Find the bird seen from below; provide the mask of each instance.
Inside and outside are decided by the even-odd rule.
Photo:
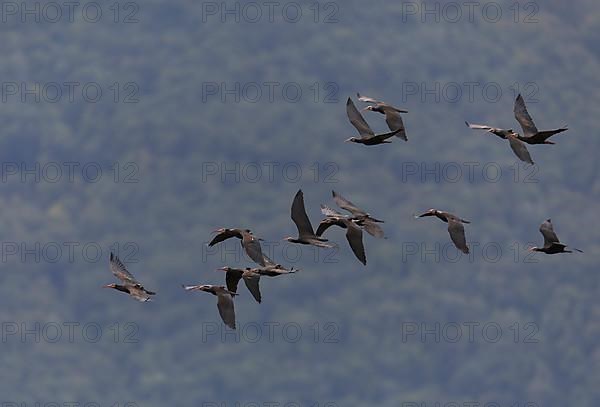
[[[202,291],[210,293],[217,296],[217,307],[222,320],[226,325],[232,329],[236,329],[234,304],[233,299],[237,294],[227,289],[223,286],[209,285],[197,285],[185,286],[182,287],[187,291]]]
[[[320,237],[330,226],[338,226],[346,230],[346,238],[353,252],[359,261],[364,265],[366,265],[366,256],[362,236],[362,229],[352,220],[347,216],[340,213],[324,205],[321,205],[322,212],[326,217],[320,223],[315,234]]]
[[[304,196],[302,190],[299,190],[294,198],[291,209],[291,217],[297,228],[298,232],[298,238],[290,237],[283,238],[288,242],[315,246],[325,248],[333,248],[331,244],[325,243],[329,240],[320,237],[315,234],[305,209],[304,200]]]
[[[448,229],[451,239],[455,246],[465,254],[469,254],[469,249],[466,243],[465,233],[463,223],[470,223],[470,222],[447,212],[441,211],[434,209],[429,209],[428,211],[414,218],[419,218],[431,216],[435,216],[448,224]]]
[[[342,209],[348,211],[352,216],[348,217],[361,227],[371,235],[378,238],[384,238],[384,233],[382,228],[377,224],[385,222],[371,216],[369,213],[355,205],[350,201],[334,191],[331,192],[336,205]]]
[[[475,124],[465,122],[468,127],[472,129],[476,129],[485,130],[503,139],[508,140],[510,147],[515,155],[522,161],[527,163],[533,165],[534,163],[528,150],[524,143],[521,141],[520,136],[511,129],[500,129],[485,125]]]
[[[385,133],[376,135],[354,104],[351,98],[348,98],[346,106],[347,115],[351,123],[356,129],[358,132],[360,137],[351,137],[345,140],[345,142],[353,142],[369,146],[387,143],[391,143],[388,139],[400,133],[403,129],[397,129],[388,133]]]
[[[226,286],[229,291],[237,294],[237,290],[238,284],[241,279],[243,280],[247,288],[258,303],[261,303],[261,298],[262,298],[259,287],[260,274],[256,273],[250,268],[241,269],[228,267],[222,267],[217,269],[226,272]]]
[[[216,234],[208,245],[210,247],[228,239],[235,237],[239,239],[243,248],[249,257],[256,263],[264,267],[265,265],[259,238],[255,237],[249,229],[227,228],[221,228],[214,231]]]
[[[133,298],[141,302],[146,302],[151,300],[151,296],[156,295],[156,293],[145,289],[126,268],[119,258],[111,252],[110,255],[109,266],[113,275],[120,280],[124,284],[114,284],[114,283],[103,286],[105,288],[111,288],[128,294]]]
[[[541,131],[538,130],[527,110],[523,97],[519,94],[516,99],[514,105],[514,114],[516,119],[519,123],[523,131],[523,136],[518,135],[518,139],[529,144],[556,144],[553,142],[547,140],[554,135],[568,130],[567,126],[560,128],[551,130]]]
[[[400,113],[408,113],[407,110],[400,109],[383,102],[370,97],[362,96],[358,93],[357,94],[358,100],[365,103],[369,103],[370,105],[361,110],[377,112],[385,115],[386,122],[390,131],[400,130],[395,135],[405,141],[408,141],[404,124],[402,119]]]
[[[559,239],[554,231],[551,219],[547,219],[546,221],[542,223],[539,229],[544,239],[544,243],[543,247],[531,247],[528,251],[541,252],[546,254],[569,253],[574,252],[571,250],[566,250],[567,245],[560,243]],[[583,251],[578,249],[573,248],[573,250],[583,253]]]

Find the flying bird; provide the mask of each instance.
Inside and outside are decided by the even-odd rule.
[[[110,255],[109,266],[112,273],[117,278],[123,283],[122,285],[113,283],[103,286],[105,288],[111,288],[128,294],[133,298],[141,302],[146,302],[151,300],[151,296],[156,295],[156,293],[145,289],[126,268],[119,258],[111,252]]]
[[[246,229],[232,228],[221,228],[214,231],[214,233],[217,233],[208,245],[210,247],[228,239],[235,237],[239,239],[243,248],[249,257],[256,263],[262,266],[266,266],[264,260],[260,243],[260,239],[255,237],[250,230]]]
[[[387,133],[376,135],[354,104],[350,97],[348,98],[346,106],[347,115],[351,123],[356,129],[358,132],[360,137],[352,137],[345,140],[347,142],[352,142],[370,146],[392,142],[386,140],[395,135],[399,134],[404,128],[400,128]]]
[[[472,129],[476,129],[485,130],[488,132],[508,141],[511,148],[515,155],[522,161],[533,165],[534,163],[525,145],[521,140],[521,136],[520,136],[511,129],[505,129],[495,128],[487,125],[475,124],[465,122],[468,127]]]
[[[302,190],[299,190],[295,196],[293,202],[291,209],[291,217],[298,230],[298,238],[288,237],[283,239],[289,242],[326,248],[332,248],[333,246],[326,243],[328,240],[320,237],[315,234],[312,226],[305,209],[304,203],[304,199]]]
[[[263,267],[253,269],[258,272],[262,275],[275,276],[294,273],[297,271],[293,267],[289,270],[285,267],[280,264],[278,264],[273,261],[268,257],[264,254],[265,264],[267,264]],[[265,272],[265,270],[274,272],[270,273]]]
[[[408,113],[407,110],[400,109],[381,101],[369,97],[363,96],[357,93],[358,101],[371,104],[362,110],[377,112],[385,115],[385,119],[389,129],[393,131],[399,130],[396,136],[406,141],[408,140],[406,133],[404,124],[402,119],[400,113]]]
[[[352,220],[347,216],[342,214],[324,205],[321,204],[322,213],[327,217],[321,221],[317,229],[316,235],[321,236],[330,226],[338,226],[346,230],[346,238],[353,252],[359,261],[364,265],[366,265],[366,256],[362,238],[362,229],[355,223],[357,222]]]
[[[334,191],[331,192],[336,205],[342,209],[348,211],[352,216],[349,218],[354,221],[357,225],[361,227],[371,235],[378,238],[384,238],[384,233],[381,227],[376,223],[383,223],[385,222],[371,216],[369,213],[355,205],[350,201]]]
[[[236,329],[235,316],[233,297],[237,295],[236,293],[230,291],[223,286],[209,285],[197,285],[185,286],[182,287],[187,291],[202,291],[210,293],[217,296],[217,308],[222,319],[225,324],[232,329]]]
[[[554,230],[550,219],[548,219],[542,223],[539,229],[544,238],[544,243],[543,247],[533,247],[529,249],[529,251],[542,252],[546,254],[569,253],[574,252],[570,250],[566,250],[567,245],[561,244]],[[583,253],[583,251],[578,249],[573,248],[573,250]]]
[[[523,97],[519,94],[515,100],[514,109],[514,114],[516,119],[522,127],[523,132],[523,136],[519,136],[520,140],[529,144],[554,144],[556,143],[546,140],[554,135],[568,130],[566,126],[565,127],[551,130],[541,131],[538,130],[527,110]]]
[[[455,246],[465,254],[469,254],[469,249],[466,243],[465,233],[463,223],[471,223],[468,221],[460,218],[450,213],[433,209],[429,209],[428,211],[420,215],[416,216],[416,218],[431,216],[435,216],[448,224],[448,231]]]
[[[250,268],[241,269],[228,267],[223,267],[217,270],[225,271],[226,275],[226,285],[228,290],[233,293],[237,293],[238,281],[243,280],[247,288],[258,303],[261,303],[261,295],[259,286],[260,274],[256,273]]]

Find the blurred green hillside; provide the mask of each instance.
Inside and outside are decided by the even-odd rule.
[[[422,2],[381,1],[297,2],[303,13],[297,22],[279,6],[273,20],[213,14],[213,6],[234,8],[236,3],[146,0],[142,3],[97,2],[104,14],[94,23],[75,12],[74,21],[34,21],[3,12],[0,33],[2,93],[0,150],[2,271],[0,280],[3,362],[0,371],[2,402],[96,402],[103,406],[133,402],[142,407],[220,402],[296,402],[303,406],[333,404],[342,407],[365,405],[398,406],[405,402],[495,402],[501,405],[600,406],[600,311],[598,261],[600,255],[599,176],[600,5],[591,0],[572,3],[555,0],[520,4],[516,23],[513,2],[497,2],[503,17],[494,23],[477,8],[472,21],[447,14],[439,22],[406,12]],[[223,338],[214,297],[182,292],[181,283],[224,284],[218,266],[250,266],[233,240],[212,253],[204,246],[217,227],[247,227],[266,240],[276,261],[302,269],[293,276],[261,280],[264,301],[259,306],[242,286],[235,306],[243,339]],[[280,239],[297,232],[289,217],[292,197],[302,187],[310,219],[317,223],[320,203],[332,205],[332,188],[385,221],[386,241],[365,236],[368,264],[364,268],[351,254],[342,231],[331,229],[327,237],[340,244],[337,252],[291,248]],[[345,114],[346,98],[361,92],[409,110],[404,116],[409,141],[368,148],[342,141],[356,134]],[[540,130],[569,125],[553,146],[529,146],[536,168],[520,166],[505,141],[467,129],[464,120],[520,130],[512,114],[514,98],[521,91]],[[100,286],[114,281],[108,269],[108,251],[117,250],[133,274],[158,295],[154,303],[142,304]],[[412,216],[431,207],[449,211],[473,222],[465,228],[474,255],[455,258],[444,223]],[[78,335],[51,343],[47,331],[37,343],[33,335],[21,339],[23,322],[30,328],[36,323],[96,324],[104,331],[97,343]],[[539,224],[551,217],[559,238],[585,254],[526,257],[528,244],[542,245]],[[495,344],[478,329],[470,342],[464,323],[500,325],[503,338]],[[406,336],[407,328],[448,327],[442,338]],[[387,130],[382,115],[363,113],[376,131]],[[288,323],[301,328],[302,337],[296,341],[278,329]],[[447,339],[456,323],[465,330],[456,344]],[[64,170],[62,178],[53,183],[50,162]],[[65,163],[77,163],[73,183],[67,179]],[[237,103],[231,91],[237,84],[247,90]],[[79,83],[70,102],[64,83]],[[26,92],[47,85],[39,101]],[[273,101],[268,99],[265,83],[276,83]],[[50,84],[59,84],[63,96],[55,101]],[[279,324],[271,341],[264,326]],[[262,329],[258,342],[250,339],[256,325]],[[67,258],[67,244],[74,246],[74,259]],[[476,84],[470,101],[465,84]],[[473,180],[466,175],[469,164],[475,168]],[[497,178],[482,169],[503,171]],[[55,262],[51,249],[62,248]]]

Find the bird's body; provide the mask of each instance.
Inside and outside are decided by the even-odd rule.
[[[356,223],[355,224],[361,227],[371,235],[375,237],[382,238],[384,237],[384,233],[381,227],[376,223],[384,223],[384,221],[375,218],[369,213],[354,204],[350,201],[334,191],[332,191],[333,198],[337,206],[351,214],[352,215],[348,218]]]
[[[247,288],[258,303],[261,303],[262,298],[259,286],[260,274],[256,273],[250,268],[241,269],[228,267],[223,267],[218,270],[224,271],[226,274],[226,285],[228,290],[233,293],[237,293],[238,281],[243,280]]]
[[[260,243],[260,239],[254,236],[251,231],[247,229],[231,228],[221,228],[214,231],[217,233],[208,245],[210,247],[230,238],[236,237],[236,238],[240,239],[241,244],[247,254],[253,261],[262,266],[266,265],[265,264]]]
[[[111,252],[110,255],[109,266],[112,274],[120,280],[124,284],[110,284],[103,286],[106,288],[111,288],[128,294],[137,301],[146,302],[151,300],[151,296],[156,295],[156,293],[148,290],[143,287],[126,268],[119,258]]]
[[[463,223],[471,223],[468,221],[460,218],[448,212],[436,210],[437,209],[431,209],[426,212],[418,216],[416,216],[417,218],[430,216],[434,216],[448,224],[448,231],[455,246],[465,254],[469,254],[469,249],[466,243],[466,240]]]
[[[514,114],[516,119],[522,127],[523,132],[523,136],[518,136],[519,140],[529,144],[554,144],[556,143],[546,140],[554,135],[569,130],[566,126],[561,128],[543,131],[539,131],[533,121],[527,110],[523,97],[519,94],[515,100],[514,109]]]
[[[303,194],[302,190],[299,190],[294,198],[291,209],[291,217],[297,228],[298,232],[298,238],[290,237],[285,238],[288,242],[306,245],[312,245],[324,248],[329,248],[334,247],[326,242],[329,240],[320,237],[315,234],[305,209]]]
[[[397,108],[382,101],[379,101],[375,99],[357,94],[358,100],[362,102],[371,104],[362,110],[366,110],[376,112],[385,115],[386,122],[390,131],[399,131],[394,135],[406,141],[408,140],[404,124],[402,119],[400,113],[408,113],[407,110]]]
[[[185,286],[182,287],[187,291],[202,291],[210,293],[217,296],[217,308],[222,319],[225,324],[232,329],[236,329],[234,303],[232,298],[238,294],[227,289],[223,286],[209,285],[197,285]]]
[[[496,128],[486,125],[474,124],[467,122],[465,122],[468,127],[472,129],[486,130],[488,132],[508,141],[510,147],[515,155],[522,161],[533,165],[534,163],[525,145],[522,141],[520,136],[511,129],[504,129]]]
[[[340,214],[333,210],[323,205],[322,206],[322,213],[327,217],[321,221],[316,233],[320,237],[330,226],[338,226],[346,230],[346,238],[353,252],[359,261],[364,265],[366,265],[366,256],[364,246],[362,239],[362,229],[357,225],[357,221],[353,221],[347,216]]]
[[[571,250],[566,250],[567,245],[560,243],[559,239],[553,229],[553,226],[550,219],[548,219],[542,223],[539,229],[544,238],[544,243],[543,247],[533,247],[529,249],[530,251],[541,252],[547,254],[570,253],[574,252]],[[581,250],[577,249],[572,249],[576,251],[581,252]]]
[[[350,98],[348,98],[346,107],[347,115],[351,123],[356,129],[358,132],[360,137],[351,137],[344,141],[349,142],[353,142],[369,146],[388,143],[392,143],[388,139],[402,132],[403,128],[396,129],[390,132],[376,135],[356,107]]]

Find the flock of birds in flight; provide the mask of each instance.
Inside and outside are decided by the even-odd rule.
[[[222,320],[228,327],[235,329],[235,314],[233,297],[237,296],[238,283],[242,280],[253,297],[260,304],[262,300],[259,283],[262,276],[273,277],[295,273],[294,268],[289,269],[272,261],[262,251],[260,241],[249,229],[223,228],[214,231],[215,235],[207,245],[211,247],[231,238],[238,238],[245,252],[259,267],[234,268],[225,266],[217,270],[224,271],[226,285],[183,285],[185,291],[204,291],[217,296],[217,307]],[[322,235],[333,225],[346,230],[346,239],[354,255],[365,266],[366,256],[363,241],[363,230],[377,238],[385,238],[383,230],[379,224],[384,223],[339,194],[332,190],[333,199],[337,206],[349,214],[344,214],[322,204],[321,211],[324,216],[315,232],[305,209],[303,191],[299,190],[294,197],[291,208],[291,218],[297,228],[298,236],[283,239],[291,243],[327,248],[335,247]],[[408,112],[378,100],[358,94],[358,100],[369,105],[361,110],[377,112],[384,115],[390,132],[375,134],[351,99],[347,99],[346,110],[350,122],[359,133],[359,137],[351,137],[344,141],[363,144],[368,146],[390,143],[389,139],[395,136],[404,140],[408,140],[401,114]],[[514,114],[523,131],[523,136],[511,129],[504,129],[466,122],[468,128],[487,131],[509,142],[510,147],[519,159],[530,164],[534,164],[525,144],[555,144],[548,140],[551,136],[567,130],[566,126],[553,130],[539,131],[528,112],[522,96],[518,94],[514,106]],[[127,269],[118,257],[110,253],[110,270],[122,284],[110,284],[103,286],[129,294],[133,298],[142,302],[150,301],[155,292],[147,290]],[[448,224],[449,235],[456,248],[465,254],[469,253],[463,224],[471,223],[451,213],[434,209],[430,209],[414,218],[434,216]],[[543,247],[532,247],[528,250],[547,254],[572,253],[565,244],[561,243],[553,229],[551,219],[547,219],[539,228],[544,240]]]

